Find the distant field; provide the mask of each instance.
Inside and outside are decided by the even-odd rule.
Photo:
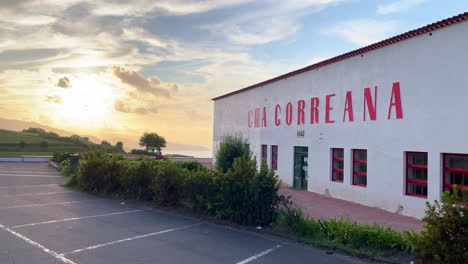
[[[41,136],[37,134],[4,130],[0,130],[0,155],[50,155],[54,152],[79,152],[88,151],[98,145],[90,142],[82,142],[76,143],[64,141],[59,138],[53,138]],[[41,146],[41,142],[47,142],[47,146]],[[24,147],[19,143],[24,141]]]
[[[47,139],[35,134],[5,130],[0,130],[0,144],[17,144],[21,141],[23,141],[28,144],[39,144],[43,141],[48,141],[49,144],[64,144],[65,142],[57,140],[51,139]]]

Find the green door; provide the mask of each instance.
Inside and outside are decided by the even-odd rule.
[[[296,189],[303,190],[307,190],[308,166],[307,159],[308,161],[308,147],[301,147],[295,146],[294,149],[294,173],[293,188]]]

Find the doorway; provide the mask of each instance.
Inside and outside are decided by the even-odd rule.
[[[294,189],[303,190],[307,190],[308,167],[308,147],[304,147],[296,146],[294,148],[294,172],[293,187]]]

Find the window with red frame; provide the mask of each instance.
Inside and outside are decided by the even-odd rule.
[[[428,154],[425,152],[406,152],[406,194],[408,195],[422,197],[427,197],[427,172],[428,174],[427,165],[427,160]]]
[[[367,150],[359,149],[354,149],[353,152],[353,177],[352,184],[355,185],[365,187],[367,186]]]
[[[278,146],[276,145],[272,145],[271,148],[271,167],[273,170],[277,170],[278,166]]]
[[[268,163],[267,162],[267,145],[261,145],[261,154],[262,162]]]
[[[332,181],[341,182],[343,182],[344,168],[344,149],[342,148],[332,148]]]
[[[444,190],[452,191],[454,185],[456,185],[459,190],[468,188],[468,154],[443,154],[443,162],[444,166],[443,173],[444,177],[443,182],[444,180],[443,186]]]

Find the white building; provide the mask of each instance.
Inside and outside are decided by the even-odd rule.
[[[297,188],[395,212],[414,217],[423,217],[425,209],[425,202],[439,199],[443,190],[456,183],[461,188],[468,188],[468,13],[459,15],[400,35],[248,87],[214,98],[214,153],[225,134],[241,134],[248,139],[252,150],[259,160],[265,159],[269,166],[275,169],[282,181]]]

